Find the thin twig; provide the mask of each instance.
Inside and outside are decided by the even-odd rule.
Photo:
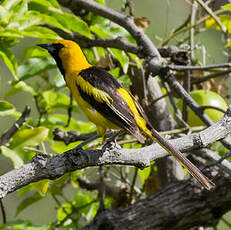
[[[205,11],[213,18],[220,28],[223,33],[226,33],[227,31],[227,29],[222,23],[215,13],[201,0],[196,0]]]
[[[223,169],[225,172],[230,174],[231,176],[231,162],[225,159],[230,156],[231,152],[231,151],[228,152],[223,156],[222,157],[217,154],[217,153],[209,149],[203,148],[201,149],[196,151],[196,152],[200,152],[198,153],[203,156],[204,154],[208,159],[212,160],[212,162],[208,164],[201,169],[202,171],[208,168],[215,166],[215,165]]]
[[[207,75],[208,76],[198,77],[193,77],[191,81],[193,85],[194,84],[198,84],[214,78],[221,77],[223,75],[229,74],[231,71],[231,69],[227,69],[229,70],[221,71]]]
[[[132,201],[133,196],[134,188],[138,173],[138,168],[135,168],[134,174],[132,182],[130,189],[129,203],[133,202]]]
[[[168,95],[169,95],[169,99],[172,106],[174,110],[176,116],[179,122],[180,127],[189,127],[187,123],[182,119],[182,114],[178,107],[177,106],[171,92],[170,93],[170,89],[168,85],[165,81],[162,80],[162,84],[163,84],[166,90]]]
[[[231,228],[231,223],[228,221],[223,217],[221,219],[227,226]]]
[[[68,118],[67,122],[66,127],[68,127],[70,123],[72,115],[72,111],[73,107],[72,108],[73,104],[73,96],[70,90],[70,102],[68,106],[68,112],[67,110],[68,114]]]
[[[0,146],[3,145],[7,144],[12,136],[17,132],[17,131],[23,124],[27,119],[30,113],[31,109],[29,106],[26,106],[22,114],[18,120],[14,123],[12,127],[5,132],[0,138]]]
[[[72,130],[66,132],[58,128],[55,128],[53,132],[54,137],[52,138],[56,141],[62,141],[67,145],[73,142],[79,141],[83,141],[88,139],[93,136],[96,135],[96,132],[86,133],[82,133]]]
[[[199,25],[203,23],[210,18],[210,16],[206,16],[202,18],[197,21],[194,25],[186,24],[186,26],[172,33],[162,41],[160,46],[162,46],[167,45],[169,41],[178,35],[183,33],[187,31],[192,27],[194,27],[194,28]],[[216,14],[215,15],[223,13],[227,12],[226,11],[225,9],[220,9],[212,13]]]
[[[104,211],[105,209],[104,201],[105,197],[105,191],[104,176],[104,167],[105,166],[101,165],[99,167],[99,174],[100,182],[99,193],[100,205],[98,211],[99,212]]]
[[[211,109],[217,110],[223,113],[227,112],[221,108],[214,106],[202,106],[200,107],[202,110]]]
[[[231,63],[220,63],[222,64],[218,64],[203,66],[192,66],[176,65],[170,65],[167,67],[171,70],[181,71],[190,70],[205,70],[214,69],[223,68],[221,69],[226,68],[231,68]]]
[[[135,54],[140,55],[140,51],[139,47],[135,44],[130,43],[126,38],[119,36],[115,38],[103,38],[93,37],[93,39],[90,39],[76,32],[68,33],[66,31],[60,30],[62,29],[46,24],[41,25],[54,31],[60,36],[65,39],[67,39],[75,41],[83,48],[99,47],[110,48],[114,48],[121,49],[127,52],[130,52]]]
[[[2,218],[3,224],[6,224],[6,214],[5,209],[1,198],[0,200],[0,207],[2,215]]]

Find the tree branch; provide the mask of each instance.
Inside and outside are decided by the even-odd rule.
[[[88,225],[82,228],[81,230],[112,230],[128,229],[126,230],[134,229],[141,230],[139,229],[152,230],[152,229],[159,230],[187,230],[192,227],[207,226],[216,226],[222,215],[226,213],[231,208],[231,194],[228,188],[231,186],[231,180],[229,176],[217,173],[215,170],[213,173],[217,175],[215,182],[217,185],[215,189],[209,192],[198,188],[195,184],[188,180],[186,181],[176,181],[171,183],[154,195],[142,200],[140,200],[134,204],[125,208],[121,208],[113,211],[106,211],[96,216],[94,220]]]
[[[107,18],[121,26],[127,30],[135,39],[138,45],[139,46],[143,48],[143,53],[155,59],[155,62],[160,64],[162,60],[160,55],[157,49],[153,44],[151,40],[138,28],[134,22],[133,17],[127,16],[112,9],[102,5],[90,0],[58,0],[58,1],[62,6],[67,7],[73,11],[75,11],[76,8],[80,7],[86,10],[88,10]]]
[[[31,110],[29,106],[26,106],[22,114],[18,120],[12,125],[12,127],[3,134],[2,135],[0,138],[0,146],[3,145],[7,144],[12,136],[17,132],[17,131],[23,124],[27,119],[29,115]]]
[[[138,27],[135,24],[132,18],[124,15],[114,10],[101,5],[93,1],[89,0],[59,0],[60,4],[74,11],[76,8],[80,7],[86,10],[88,10],[107,18],[123,27],[132,34],[136,41],[139,47],[143,47],[142,51],[147,58],[146,62],[150,70],[154,76],[158,74],[163,80],[168,82],[171,86],[182,98],[187,104],[201,119],[206,125],[210,125],[213,123],[209,117],[204,113],[200,110],[200,106],[196,103],[178,82],[170,71],[168,67],[163,67],[160,65],[163,61],[157,49],[152,42],[147,36],[146,34],[142,33]]]
[[[169,69],[174,70],[180,71],[191,70],[207,70],[212,69],[223,68],[221,69],[226,68],[231,68],[231,63],[220,63],[222,64],[218,64],[203,66],[192,66],[176,65],[168,65]]]
[[[19,168],[13,170],[5,174],[0,177],[0,198],[2,198],[8,194],[32,182],[35,182],[44,179],[55,179],[68,172],[92,166],[117,164],[124,165],[132,165],[141,168],[148,167],[152,161],[165,156],[169,154],[158,144],[151,144],[153,145],[138,149],[123,149],[117,145],[112,148],[109,147],[95,150],[72,149],[64,153],[54,157],[37,154],[31,161]],[[189,135],[173,140],[169,140],[173,146],[183,152],[188,152],[194,149],[205,147],[210,144],[225,137],[231,130],[231,105],[224,116],[217,122],[208,128],[200,132]]]

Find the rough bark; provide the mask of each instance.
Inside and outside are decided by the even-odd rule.
[[[13,170],[1,176],[0,177],[0,198],[2,198],[9,193],[18,189],[32,182],[38,181],[42,179],[54,179],[61,176],[65,173],[91,166],[107,165],[111,164],[132,165],[141,168],[148,167],[152,161],[168,155],[166,151],[157,144],[151,144],[153,145],[138,149],[124,149],[117,145],[112,148],[109,146],[102,149],[92,150],[72,149],[64,153],[54,157],[47,155],[36,155],[31,161],[19,168]],[[182,152],[186,152],[205,147],[212,143],[225,137],[229,133],[231,132],[231,105],[225,115],[219,121],[203,131],[172,140],[170,140],[171,144]],[[227,172],[231,172],[231,165],[227,160],[226,164],[221,163],[223,167],[225,167]]]
[[[215,182],[217,186],[214,190],[208,192],[208,191],[199,188],[192,180],[173,182],[157,193],[143,200],[138,201],[133,205],[113,211],[106,211],[98,215],[93,222],[81,229],[83,230],[119,230],[123,229],[150,230],[187,230],[193,227],[206,226],[215,226],[223,214],[230,210],[231,204],[231,194],[230,192],[231,180],[229,176],[221,174],[217,174]]]

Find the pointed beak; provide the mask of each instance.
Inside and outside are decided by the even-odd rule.
[[[54,44],[37,44],[37,46],[39,46],[49,51],[50,53],[54,52],[55,48],[53,45]]]

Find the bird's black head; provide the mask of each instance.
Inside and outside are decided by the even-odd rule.
[[[36,45],[39,46],[47,50],[48,50],[48,51],[53,57],[58,56],[59,51],[64,47],[64,45],[60,43],[51,43],[49,44],[40,44]]]
[[[62,61],[59,55],[59,51],[64,47],[64,45],[60,43],[52,43],[48,44],[37,44],[37,46],[39,46],[45,49],[52,55],[55,60],[60,71],[65,78],[65,72],[63,68]]]

